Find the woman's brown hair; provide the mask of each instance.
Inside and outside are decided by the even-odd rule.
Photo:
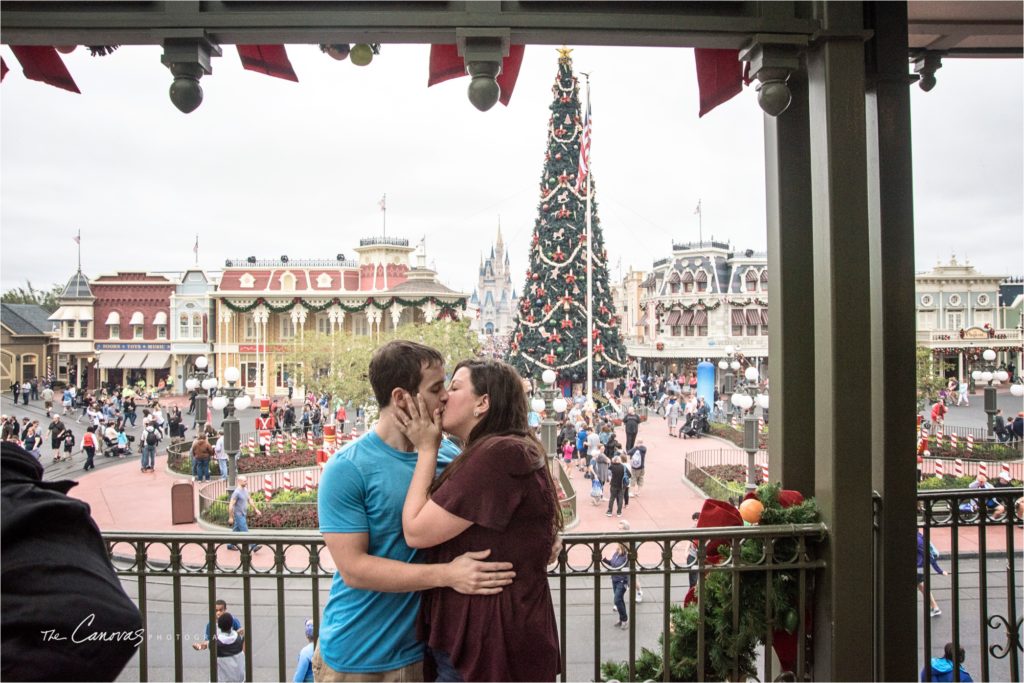
[[[530,427],[528,421],[529,407],[521,376],[511,365],[497,360],[482,359],[478,360],[464,360],[455,367],[453,375],[461,368],[468,369],[473,392],[478,396],[489,396],[489,409],[474,427],[463,447],[463,452],[446,467],[443,473],[431,486],[430,493],[436,491],[445,481],[462,467],[471,451],[485,443],[490,438],[504,436],[519,437],[534,460],[535,467],[544,471],[545,477],[550,485],[554,509],[552,522],[555,529],[560,530],[564,525],[557,494],[557,488],[547,464],[547,457],[543,446]]]

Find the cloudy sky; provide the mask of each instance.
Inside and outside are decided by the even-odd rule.
[[[156,47],[125,47],[105,58],[91,58],[83,48],[64,58],[83,94],[76,95],[25,79],[7,47],[0,51],[11,70],[0,88],[0,274],[3,288],[65,282],[77,264],[74,236],[81,229],[83,270],[89,277],[122,269],[180,270],[194,263],[192,248],[198,233],[200,266],[216,270],[226,258],[333,257],[383,230],[379,199],[387,193],[386,235],[426,240],[428,256],[449,286],[471,292],[480,255],[490,250],[499,221],[511,255],[516,289],[521,289],[534,219],[557,54],[553,47],[529,46],[511,103],[481,114],[467,102],[465,78],[426,88],[428,46],[385,45],[370,67],[331,60],[312,45],[288,47],[299,84],[244,71],[232,45],[214,63],[214,74],[201,79],[206,99],[196,112],[184,116],[167,99],[171,78]],[[576,70],[591,73],[594,115],[593,164],[612,272],[649,269],[652,260],[668,255],[672,242],[698,239],[697,201],[703,206],[703,235],[744,248],[765,249],[762,114],[750,89],[700,120],[691,50],[583,47],[572,52]],[[1022,60],[946,60],[931,94],[912,87],[917,271],[953,254],[990,273],[1024,273]]]

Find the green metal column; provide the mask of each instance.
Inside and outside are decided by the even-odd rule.
[[[871,449],[873,465],[873,488],[881,495],[876,620],[876,680],[913,680],[917,670],[917,629],[906,626],[916,622],[915,563],[907,549],[915,543],[916,522],[915,515],[916,475],[914,458],[915,440],[915,321],[910,313],[915,307],[913,204],[910,105],[907,51],[907,7],[905,3],[877,2],[866,5],[866,19],[875,36],[866,44],[868,89],[866,94],[869,233],[871,260],[871,323],[872,341]]]
[[[823,553],[828,564],[817,592],[814,627],[814,679],[870,681],[874,674],[869,639],[872,632],[872,494],[870,441],[871,364],[870,265],[866,162],[863,3],[828,1],[814,4],[823,32],[807,53],[813,229],[815,370],[815,494],[831,535]]]
[[[764,116],[768,266],[770,282],[769,330],[770,426],[769,431],[770,475],[772,481],[782,481],[785,486],[811,496],[814,492],[815,401],[814,348],[814,273],[813,268],[809,131],[806,72],[798,71],[791,75],[788,82],[793,99],[787,110],[778,117]]]

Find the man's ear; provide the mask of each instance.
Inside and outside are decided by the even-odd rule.
[[[407,408],[408,392],[404,389],[400,387],[397,387],[391,391],[391,405],[404,409]]]

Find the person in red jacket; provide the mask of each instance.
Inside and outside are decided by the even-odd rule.
[[[939,401],[934,404],[931,410],[931,420],[932,426],[931,428],[932,434],[936,434],[939,428],[943,425],[945,416],[948,411],[943,402]]]
[[[82,446],[83,450],[86,454],[86,461],[83,469],[87,471],[95,468],[94,460],[97,444],[95,433],[96,427],[90,426],[83,437]]]

